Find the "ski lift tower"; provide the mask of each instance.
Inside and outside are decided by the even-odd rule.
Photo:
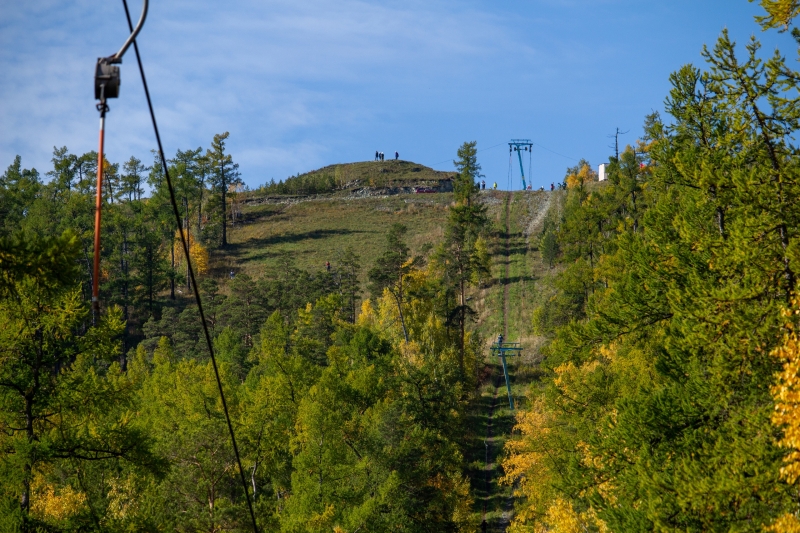
[[[521,343],[517,342],[504,342],[503,336],[501,334],[498,338],[497,342],[493,343],[490,349],[492,354],[501,358],[509,402],[511,410],[514,410],[514,405],[506,363],[506,356],[520,355],[521,349]]]
[[[522,152],[525,151],[529,153],[529,171],[530,169],[530,156],[533,144],[530,139],[512,139],[509,143],[509,151],[511,156],[515,152],[517,152],[521,175],[523,190],[526,190],[527,186],[525,179],[523,162],[522,157]]]

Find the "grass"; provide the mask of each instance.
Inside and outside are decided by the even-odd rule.
[[[350,247],[361,257],[362,279],[366,279],[366,273],[384,249],[386,233],[393,223],[402,223],[408,227],[407,241],[413,254],[421,254],[442,240],[448,205],[452,202],[452,194],[438,193],[419,195],[398,195],[387,197],[370,197],[346,200],[338,199],[323,199],[285,204],[250,204],[242,207],[243,222],[230,231],[228,248],[214,255],[212,268],[222,273],[233,270],[259,276],[266,266],[273,265],[281,254],[288,253],[294,260],[297,267],[310,270],[321,270],[329,260],[334,267],[339,253]]]
[[[563,201],[561,192],[534,192],[512,193],[508,208],[508,228],[506,224],[506,202],[510,200],[507,193],[491,192],[488,213],[493,227],[491,245],[493,260],[493,282],[476,290],[473,296],[478,314],[477,329],[489,345],[503,329],[504,290],[508,288],[507,341],[521,341],[523,349],[521,356],[507,357],[512,391],[517,410],[525,407],[529,389],[538,382],[540,355],[538,351],[543,339],[534,334],[532,320],[534,311],[540,306],[545,305],[552,294],[553,281],[557,271],[543,262],[537,246],[546,216],[553,216]],[[505,457],[503,448],[513,429],[514,415],[508,403],[502,368],[498,359],[489,357],[487,350],[485,373],[487,377],[482,386],[470,422],[478,437],[471,438],[468,454],[473,490],[476,499],[475,513],[482,517],[485,508],[488,531],[504,531],[512,514],[513,488],[497,483],[503,473],[500,465]],[[487,469],[485,437],[489,431],[491,405],[493,406],[491,418],[492,436],[488,439],[490,455]]]

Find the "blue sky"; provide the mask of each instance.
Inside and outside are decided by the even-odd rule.
[[[660,109],[669,90],[668,75],[686,63],[701,64],[701,46],[713,43],[725,26],[740,44],[756,33],[768,53],[778,45],[787,56],[796,50],[787,34],[762,33],[753,20],[760,7],[745,0],[672,0],[663,3],[622,0],[439,1],[275,0],[152,0],[148,20],[138,39],[168,158],[177,149],[207,147],[215,133],[230,131],[228,147],[249,187],[330,164],[372,159],[375,149],[447,171],[461,142],[476,139],[486,180],[505,186],[509,167],[507,140],[526,137],[534,141],[532,181],[536,187],[562,179],[566,168],[583,156],[595,165],[606,160],[615,127],[631,132],[620,139],[635,142],[646,113]],[[4,169],[18,153],[26,166],[48,171],[53,146],[67,146],[74,154],[96,149],[98,121],[93,99],[93,71],[96,58],[116,52],[128,33],[121,1],[2,0],[0,10],[0,164]],[[119,162],[133,155],[150,164],[155,143],[132,48],[123,62],[121,97],[110,102],[106,147],[109,160]],[[129,0],[132,12],[138,16],[141,2]]]

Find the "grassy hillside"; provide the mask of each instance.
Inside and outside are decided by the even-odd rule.
[[[212,266],[219,272],[224,273],[231,269],[257,275],[283,253],[289,253],[299,268],[319,271],[328,260],[334,266],[339,253],[350,246],[359,254],[365,271],[372,265],[383,249],[387,230],[393,223],[403,223],[409,228],[408,241],[413,253],[424,254],[441,240],[443,224],[447,216],[447,207],[452,201],[452,194],[421,194],[349,199],[324,198],[299,202],[250,204],[242,207],[243,222],[234,227],[229,236],[230,246],[215,255]]]

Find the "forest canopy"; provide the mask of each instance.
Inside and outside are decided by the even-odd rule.
[[[536,313],[534,328],[548,336],[543,366],[548,376],[529,390],[529,408],[517,415],[518,438],[507,444],[505,483],[518,484],[519,505],[512,531],[764,531],[797,531],[798,413],[797,291],[799,199],[798,147],[793,137],[800,122],[797,105],[799,76],[779,52],[763,59],[755,37],[739,48],[724,30],[714,46],[703,50],[705,70],[688,64],[670,76],[672,88],[665,104],[668,121],[656,113],[646,117],[642,139],[609,162],[607,183],[580,179],[581,169],[568,170],[565,206],[556,228],[560,269],[555,296]],[[787,26],[797,10],[796,2],[763,2],[770,15],[760,20],[766,27]]]

